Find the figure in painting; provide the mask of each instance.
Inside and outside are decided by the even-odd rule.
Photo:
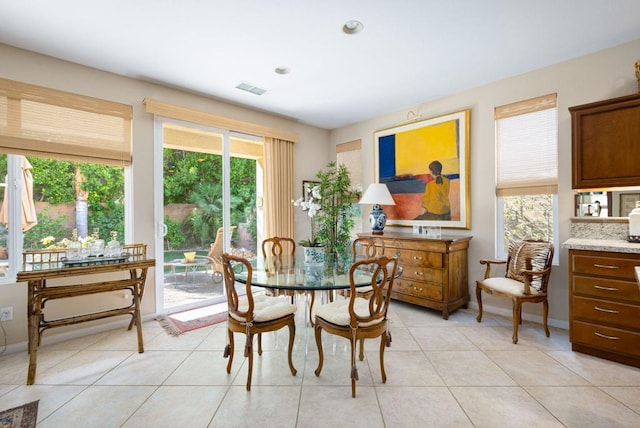
[[[441,162],[435,160],[429,164],[429,168],[432,178],[426,185],[422,201],[422,213],[414,219],[418,220],[451,220],[451,209],[449,197],[450,184],[450,180],[446,177],[442,175],[442,166]]]

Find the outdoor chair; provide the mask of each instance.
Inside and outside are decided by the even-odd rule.
[[[477,318],[477,322],[481,322],[483,311],[481,291],[483,291],[493,296],[510,299],[513,307],[513,327],[512,340],[515,345],[518,341],[518,328],[522,321],[522,303],[543,303],[543,320],[545,333],[548,338],[550,334],[547,323],[548,315],[548,305],[547,292],[554,251],[553,243],[542,241],[525,240],[510,243],[507,261],[489,260],[481,260],[480,264],[487,265],[483,280],[476,281],[476,293],[479,312]],[[491,264],[507,264],[505,277],[491,277]]]
[[[220,228],[218,228],[214,242],[210,246],[209,253],[205,256],[195,256],[198,257],[205,257],[209,259],[211,263],[212,271],[212,279],[216,282],[221,282],[223,275],[222,276],[223,269],[222,260],[222,256],[224,248],[224,238],[223,234],[224,230],[221,226]],[[230,226],[229,233],[232,234],[234,230],[237,226]]]

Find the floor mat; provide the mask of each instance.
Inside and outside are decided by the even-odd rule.
[[[32,428],[36,426],[38,406],[38,400],[0,412],[0,427],[21,428]]]
[[[225,303],[186,311],[158,317],[156,319],[162,326],[168,334],[175,336],[200,328],[216,324],[227,320],[227,304]]]

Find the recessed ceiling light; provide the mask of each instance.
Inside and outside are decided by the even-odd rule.
[[[342,30],[344,33],[349,34],[356,34],[362,31],[364,27],[363,26],[362,22],[355,20],[349,20],[343,25]]]
[[[275,68],[275,72],[278,74],[285,75],[290,73],[290,68],[285,66],[280,66]]]

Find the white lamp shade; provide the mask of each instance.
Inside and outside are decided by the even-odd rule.
[[[387,186],[383,183],[373,183],[375,184],[370,184],[359,202],[360,204],[364,204],[395,205],[395,202],[389,191]]]

